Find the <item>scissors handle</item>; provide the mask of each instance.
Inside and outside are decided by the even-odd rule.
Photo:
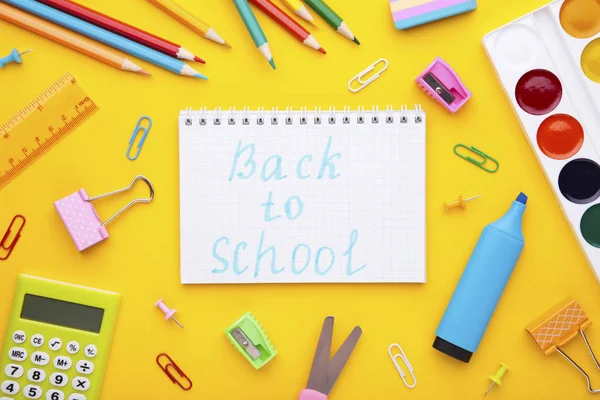
[[[328,399],[327,395],[324,394],[314,390],[308,389],[304,389],[300,394],[298,400],[326,400]]]

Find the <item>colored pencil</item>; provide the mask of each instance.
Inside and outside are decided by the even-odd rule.
[[[86,38],[73,34],[67,30],[52,24],[0,2],[0,18],[35,33],[103,62],[117,68],[142,74],[151,75],[151,74],[127,59],[114,52],[106,49]]]
[[[231,48],[231,45],[224,40],[211,26],[193,15],[177,4],[169,0],[148,0],[150,1],[159,8],[189,28],[205,38],[226,46]]]
[[[268,42],[254,14],[251,9],[247,0],[233,0],[234,3],[256,46],[269,62],[274,70],[276,68]]]
[[[205,76],[199,73],[181,61],[170,57],[132,41],[59,11],[33,0],[0,0],[22,10],[81,34],[132,55],[178,74],[195,77],[203,79],[207,79]]]
[[[315,21],[313,17],[304,5],[300,0],[282,0],[284,4],[294,12],[294,13],[315,26],[317,26]]]
[[[191,53],[191,52],[179,45],[106,15],[76,3],[69,0],[38,0],[38,1],[58,10],[102,28],[167,55],[174,58],[205,63],[205,61]]]
[[[340,16],[333,11],[323,0],[305,0],[308,5],[318,14],[331,26],[335,29],[342,35],[360,45],[360,43],[348,27],[346,23],[342,20]]]
[[[254,4],[299,40],[306,45],[325,54],[327,53],[316,40],[311,33],[304,28],[282,10],[269,0],[250,0],[250,2]]]

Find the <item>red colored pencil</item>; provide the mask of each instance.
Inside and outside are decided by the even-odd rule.
[[[58,10],[124,37],[174,58],[191,61],[196,61],[202,63],[206,62],[179,45],[130,25],[76,3],[68,0],[37,0],[40,2]]]
[[[299,24],[286,13],[269,0],[248,0],[253,4],[260,8],[264,12],[294,36],[306,45],[326,55],[326,52],[312,35],[312,34]]]

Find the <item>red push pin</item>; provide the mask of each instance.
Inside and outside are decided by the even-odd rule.
[[[165,315],[165,320],[171,319],[177,323],[181,328],[184,328],[182,324],[173,316],[176,312],[176,310],[174,309],[170,309],[165,303],[164,305],[163,299],[161,299],[156,302],[155,306],[159,308]]]

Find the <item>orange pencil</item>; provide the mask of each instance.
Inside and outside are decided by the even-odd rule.
[[[96,59],[114,67],[124,70],[147,75],[151,74],[129,60],[112,51],[105,48],[86,38],[76,35],[65,29],[57,26],[31,15],[0,2],[0,18],[28,30]]]

